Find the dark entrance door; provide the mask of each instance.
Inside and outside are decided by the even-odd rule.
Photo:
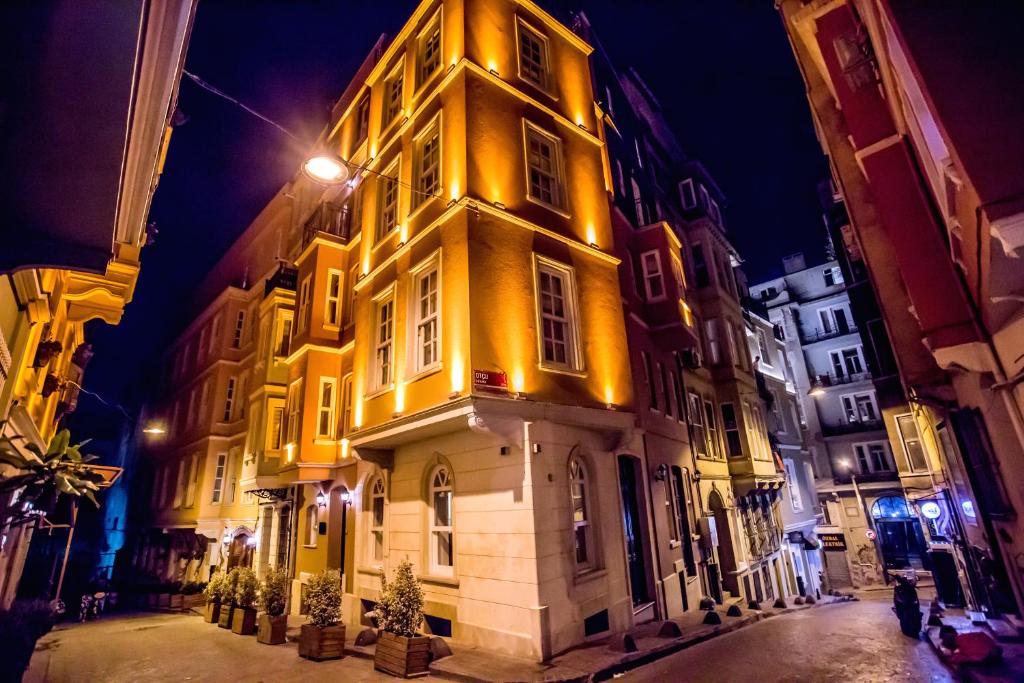
[[[643,525],[641,520],[639,500],[640,490],[634,459],[627,456],[619,456],[618,461],[619,469],[626,549],[632,597],[634,607],[651,602],[648,588],[643,539]]]
[[[876,524],[886,568],[895,569],[902,569],[911,567],[922,568],[924,557],[921,551],[920,526],[916,520],[887,521],[877,520]]]

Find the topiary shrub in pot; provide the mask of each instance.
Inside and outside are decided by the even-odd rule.
[[[413,572],[411,563],[406,559],[400,562],[391,581],[382,574],[382,592],[376,610],[380,627],[373,665],[378,670],[405,678],[427,674],[430,658],[430,638],[416,633],[423,619],[422,610],[424,599],[422,589]]]
[[[264,578],[260,589],[259,604],[263,611],[259,616],[258,623],[257,638],[258,642],[273,645],[286,642],[287,618],[285,611],[288,590],[290,581],[287,572],[282,569],[273,568],[268,570]]]
[[[233,568],[225,576],[221,591],[221,606],[218,624],[220,628],[230,629],[232,625],[235,609],[234,605],[235,595],[239,577],[239,568]]]
[[[204,591],[207,601],[204,616],[204,620],[208,623],[215,623],[219,621],[220,612],[223,599],[222,595],[225,577],[223,573],[218,572],[211,575],[210,579]]]
[[[43,600],[17,600],[6,610],[0,609],[0,681],[21,681],[23,673],[27,670],[38,639],[51,630],[57,618],[50,604]]]
[[[300,656],[318,661],[343,658],[344,654],[345,626],[341,622],[342,591],[339,572],[335,570],[326,570],[311,577],[307,585],[306,602],[309,623],[302,625],[300,630],[299,649]]]
[[[252,635],[256,630],[256,622],[257,612],[256,607],[259,584],[256,574],[251,568],[240,568],[235,593],[235,611],[232,621],[232,632],[241,635]]]

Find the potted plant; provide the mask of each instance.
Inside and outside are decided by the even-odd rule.
[[[335,570],[326,570],[311,577],[307,586],[306,601],[309,623],[301,625],[299,644],[299,656],[319,661],[342,658],[344,654],[345,626],[340,624],[342,595],[339,572]]]
[[[199,607],[204,605],[206,600],[204,595],[205,583],[193,581],[189,582],[182,586],[181,592],[183,596],[183,609],[189,610],[195,607]]]
[[[232,621],[232,631],[237,634],[244,635],[252,635],[256,629],[256,618],[257,614],[256,605],[259,583],[255,572],[248,568],[241,568],[238,573],[238,577],[235,592],[235,611]]]
[[[381,573],[382,588],[381,596],[376,608],[379,629],[374,661],[375,669],[405,678],[427,674],[430,658],[430,636],[417,635],[417,631],[422,621],[423,591],[413,573],[411,563],[406,559],[400,562],[390,583]]]
[[[207,598],[207,602],[204,616],[204,620],[208,623],[214,623],[219,622],[221,608],[223,597],[223,589],[225,577],[223,573],[217,572],[212,574],[207,584],[204,592]]]
[[[284,569],[270,568],[267,573],[261,585],[259,600],[260,607],[264,610],[259,616],[257,635],[257,642],[274,645],[286,642],[287,616],[285,611],[289,580],[287,573]]]
[[[239,568],[232,568],[225,576],[221,591],[222,600],[218,624],[220,628],[230,629],[232,625],[232,621],[235,609],[234,605],[235,595],[239,577]]]

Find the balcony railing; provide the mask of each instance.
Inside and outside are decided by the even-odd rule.
[[[895,469],[881,471],[861,473],[851,473],[848,471],[841,471],[837,469],[834,474],[833,479],[834,483],[839,484],[852,484],[852,475],[855,475],[858,484],[878,482],[893,481],[898,480],[899,476]]]
[[[821,427],[823,436],[839,436],[870,431],[884,430],[884,423],[880,420],[862,420],[848,423],[836,424],[821,423]]]
[[[800,335],[801,342],[805,345],[839,337],[849,334],[854,334],[858,332],[858,328],[854,325],[847,325],[847,326],[834,329],[830,331],[824,331],[815,329],[813,332],[805,332],[801,330]]]
[[[296,268],[288,267],[282,263],[274,274],[265,281],[264,298],[271,293],[274,289],[278,288],[290,291],[295,291],[297,283],[298,271]]]
[[[814,387],[824,387],[837,386],[862,381],[869,380],[873,377],[870,372],[865,371],[856,373],[849,373],[842,375],[825,374],[817,375],[813,383]]]
[[[302,247],[304,248],[318,236],[345,243],[350,239],[351,218],[348,206],[340,206],[329,203],[323,203],[316,208],[307,220],[303,229]]]

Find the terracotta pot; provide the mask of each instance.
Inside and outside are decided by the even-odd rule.
[[[384,631],[379,631],[374,660],[375,669],[400,677],[407,678],[427,675],[430,661],[430,636],[405,637]]]
[[[222,604],[221,607],[218,622],[218,626],[221,628],[230,629],[232,626],[232,622],[234,615],[235,609],[234,605],[226,604]]]
[[[257,610],[254,608],[248,608],[236,607],[232,620],[231,630],[235,633],[241,635],[253,635],[256,631],[256,624]]]
[[[204,620],[208,623],[217,623],[219,620],[221,608],[221,602],[210,601],[206,603],[204,615]]]
[[[321,627],[310,624],[301,625],[298,651],[300,656],[317,661],[332,659],[341,659],[344,655],[345,626],[341,624],[327,627]]]
[[[286,643],[287,619],[287,615],[272,616],[265,613],[260,613],[258,620],[257,641],[261,643],[273,645]]]

